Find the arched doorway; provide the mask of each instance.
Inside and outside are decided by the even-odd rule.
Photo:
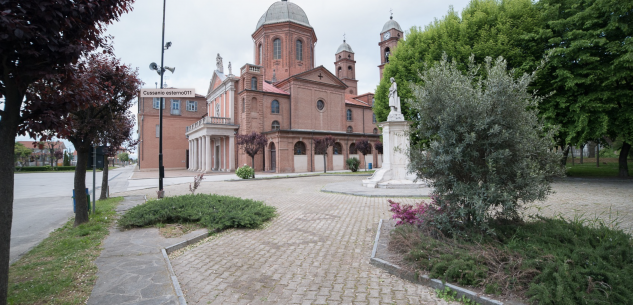
[[[274,142],[271,142],[269,146],[270,156],[270,170],[274,172],[276,172],[276,148]]]
[[[308,160],[306,152],[306,146],[304,142],[300,141],[299,141],[295,143],[294,148],[294,172],[307,172],[308,170]]]

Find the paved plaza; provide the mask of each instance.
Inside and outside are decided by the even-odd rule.
[[[386,198],[364,197],[320,192],[322,187],[332,183],[342,183],[362,179],[361,177],[319,176],[305,178],[231,182],[204,182],[197,192],[231,195],[260,200],[277,208],[279,216],[261,230],[234,230],[211,240],[171,260],[189,304],[448,304],[444,300],[438,299],[431,289],[396,278],[369,264],[369,258],[379,219],[391,218]],[[571,218],[576,213],[596,214],[609,209],[627,221],[622,223],[623,228],[630,231],[632,215],[633,180],[581,180],[567,179],[553,184],[555,192],[546,202],[533,205],[541,207],[540,213],[551,216],[561,212]],[[188,193],[188,185],[174,185],[166,188],[168,196]],[[124,195],[139,194],[156,195],[151,189],[124,193]],[[411,198],[400,198],[395,201],[411,204],[420,200]]]

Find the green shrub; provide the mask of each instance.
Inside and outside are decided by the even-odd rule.
[[[360,160],[358,158],[354,157],[353,158],[349,158],[346,160],[346,164],[347,164],[349,169],[353,172],[357,172],[360,164]]]
[[[74,166],[59,166],[54,168],[55,171],[74,171],[76,167]]]
[[[538,218],[528,223],[495,222],[491,224],[497,234],[493,237],[478,232],[451,238],[439,238],[437,234],[428,234],[433,231],[422,231],[410,225],[398,227],[392,235],[391,246],[404,245],[405,259],[419,269],[429,272],[431,277],[462,285],[469,285],[484,289],[486,293],[519,295],[530,299],[531,304],[628,304],[633,297],[633,238],[620,230],[615,230],[598,220],[588,227],[583,220],[568,221],[563,219]]]
[[[554,177],[563,175],[559,155],[552,151],[554,131],[546,131],[535,110],[542,99],[532,94],[528,87],[535,76],[526,74],[517,78],[507,68],[506,61],[501,57],[493,61],[489,56],[482,67],[476,65],[472,56],[467,73],[462,73],[455,62],[449,63],[445,54],[441,62],[420,73],[423,81],[420,85],[411,84],[415,99],[410,102],[411,108],[417,113],[420,123],[412,126],[412,137],[424,140],[413,144],[409,152],[410,162],[409,169],[419,177],[429,179],[437,195],[441,213],[434,218],[433,226],[450,235],[459,232],[465,228],[472,227],[492,233],[487,222],[498,218],[518,219],[518,212],[522,204],[544,199],[551,192],[550,181]],[[481,80],[480,75],[487,75]]]
[[[25,172],[44,171],[52,171],[53,169],[51,166],[47,165],[45,166],[28,166],[20,168],[16,168],[16,171]]]
[[[237,169],[235,173],[236,173],[237,176],[243,179],[248,179],[254,177],[254,169],[247,165],[244,165],[244,166]]]
[[[121,218],[118,223],[122,228],[141,227],[155,225],[161,223],[165,224],[172,223],[197,223],[212,230],[221,230],[231,228],[256,228],[275,216],[275,208],[267,205],[260,201],[229,196],[201,194],[162,198],[161,200],[152,200],[128,210]]]

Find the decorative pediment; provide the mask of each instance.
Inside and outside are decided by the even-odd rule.
[[[337,77],[324,67],[320,66],[313,69],[293,76],[281,82],[288,81],[292,79],[297,80],[305,80],[313,82],[326,84],[335,86],[343,88],[349,87]]]
[[[217,70],[215,70],[211,79],[210,82],[209,88],[207,94],[208,95],[212,92],[219,86],[221,85],[226,78],[223,73],[222,73]]]

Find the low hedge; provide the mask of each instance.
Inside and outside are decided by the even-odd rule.
[[[20,167],[16,167],[15,170],[17,172],[30,172],[49,171],[71,171],[75,170],[75,166],[62,166],[52,167],[48,165],[46,166],[34,166]]]
[[[221,230],[231,228],[257,228],[276,215],[276,209],[261,202],[249,199],[244,199],[236,197],[204,194],[197,194],[163,198],[159,200],[151,200],[129,210],[117,221],[122,228],[143,227],[159,224],[178,223],[197,223],[211,230]]]

